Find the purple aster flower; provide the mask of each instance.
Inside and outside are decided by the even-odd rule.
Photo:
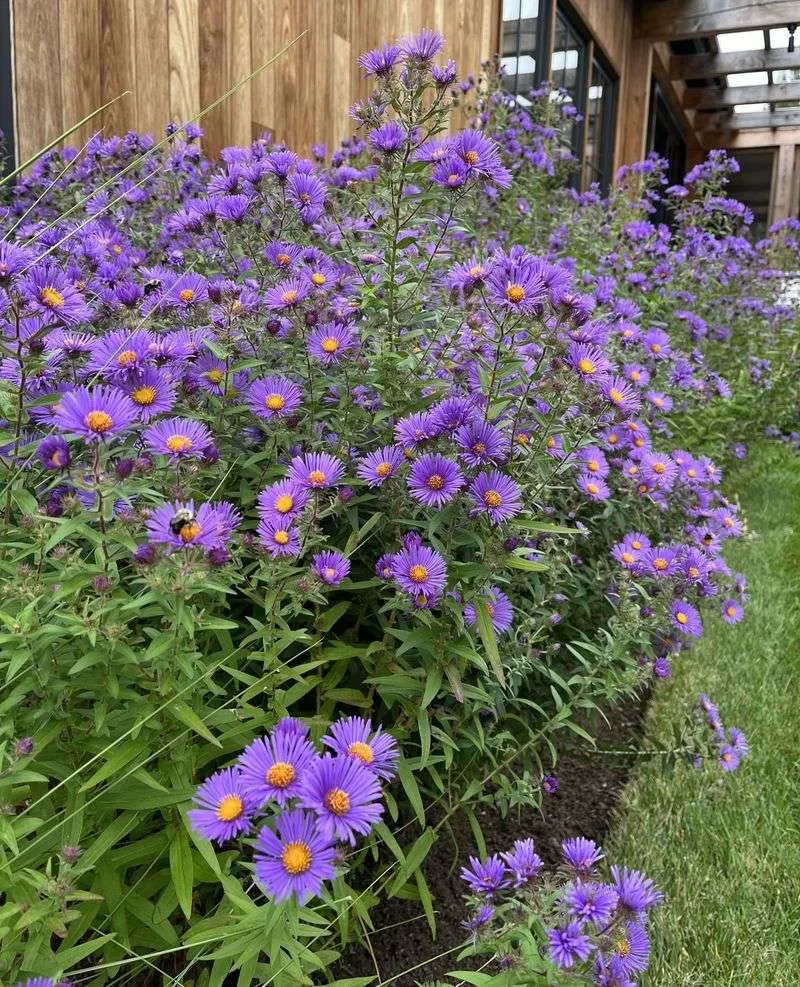
[[[452,85],[456,81],[457,75],[456,63],[450,58],[445,66],[431,66],[431,77],[436,85],[441,88],[445,88]]]
[[[263,379],[255,380],[250,386],[247,397],[247,403],[251,411],[259,417],[269,420],[289,416],[300,407],[303,398],[302,389],[292,381],[279,377],[271,376]]]
[[[506,310],[527,315],[540,312],[547,297],[547,288],[541,264],[533,257],[526,257],[516,261],[497,265],[490,273],[486,283],[492,300]]]
[[[667,333],[659,329],[650,329],[642,336],[642,344],[649,354],[657,360],[667,360],[671,355],[671,351],[669,337]]]
[[[41,441],[37,449],[37,454],[43,466],[51,470],[63,470],[68,469],[71,463],[71,455],[69,447],[65,440],[60,436],[49,436]]]
[[[18,982],[14,987],[55,987],[54,982],[51,978],[39,977],[29,978],[23,981]]]
[[[212,444],[213,438],[208,428],[195,420],[183,418],[175,418],[160,421],[153,424],[144,432],[143,437],[146,446],[155,453],[168,456],[173,463],[188,458],[202,458],[206,448]]]
[[[339,486],[344,473],[344,466],[338,459],[326,453],[308,453],[302,456],[296,456],[292,459],[287,478],[291,482],[308,489],[321,489]]]
[[[301,220],[305,225],[310,225],[316,222],[322,215],[324,211],[327,191],[326,185],[317,175],[304,173],[298,171],[291,175],[286,184],[286,193],[288,201],[297,209]]]
[[[727,772],[733,772],[739,767],[741,760],[741,754],[733,745],[725,744],[719,748],[718,764],[721,769]]]
[[[129,376],[140,373],[151,361],[151,352],[153,344],[153,338],[150,333],[139,331],[119,330],[107,334],[93,342],[90,358],[86,366],[87,373],[93,376],[100,375],[115,381],[122,380]]]
[[[259,832],[254,851],[255,878],[276,901],[287,900],[293,893],[300,904],[321,892],[323,882],[335,878],[335,849],[329,836],[324,835],[315,816],[301,809],[285,812],[276,820],[276,832],[266,825]]]
[[[698,610],[687,602],[683,600],[674,600],[670,608],[672,622],[675,627],[680,631],[685,634],[698,637],[702,635],[703,631],[702,621]]]
[[[475,468],[490,464],[495,464],[503,459],[504,438],[502,434],[498,429],[481,419],[476,419],[470,423],[462,426],[455,432],[455,439],[461,450],[460,457],[468,467]]]
[[[108,441],[127,429],[137,419],[137,409],[131,400],[118,388],[101,386],[90,389],[85,387],[76,388],[63,394],[55,406],[54,414],[57,422],[67,433],[78,435],[88,442]]]
[[[667,547],[663,546],[658,548],[650,548],[641,555],[641,567],[644,572],[658,579],[670,578],[676,571],[678,567],[678,561],[677,552]]]
[[[395,442],[400,446],[413,448],[438,434],[439,429],[430,413],[426,412],[420,412],[408,416],[399,420],[394,427]]]
[[[513,622],[513,606],[508,596],[495,586],[490,586],[486,592],[482,595],[482,599],[488,611],[493,627],[497,633],[504,633],[510,628]],[[464,608],[464,618],[468,625],[473,626],[478,622],[475,606],[470,602]]]
[[[367,483],[368,487],[381,487],[384,482],[395,474],[404,461],[403,451],[395,446],[386,446],[366,455],[359,460],[356,471],[358,476]]]
[[[601,382],[601,392],[613,406],[623,414],[633,414],[641,407],[641,400],[635,389],[626,381],[624,377],[607,375]]]
[[[291,527],[290,523],[274,517],[262,517],[256,529],[259,540],[269,555],[274,558],[283,557],[293,557],[298,555],[300,551],[300,540],[298,531]]]
[[[470,512],[472,516],[485,512],[494,524],[498,524],[518,514],[522,509],[521,489],[511,478],[496,470],[480,473],[469,489],[469,494],[475,504],[474,509]]]
[[[642,925],[636,922],[628,922],[616,927],[611,933],[611,942],[604,952],[604,958],[608,964],[608,972],[618,983],[631,982],[628,978],[637,973],[646,970],[649,964],[650,944],[648,936]]]
[[[551,795],[556,794],[559,790],[559,781],[554,775],[544,775],[541,783],[544,794]]]
[[[337,323],[327,323],[318,327],[307,339],[307,348],[310,355],[324,365],[331,365],[339,362],[341,358],[350,353],[357,347],[358,338],[352,327],[348,325],[344,326]]]
[[[229,503],[223,502],[217,505],[205,503],[195,509],[194,501],[161,504],[147,519],[146,526],[150,542],[168,545],[172,551],[200,547],[206,549],[224,547],[234,529],[241,522],[241,517]]]
[[[339,585],[349,574],[351,566],[349,560],[338,551],[323,551],[313,556],[311,570],[324,583],[331,586]]]
[[[565,902],[570,915],[582,922],[591,922],[600,927],[605,927],[609,922],[618,902],[618,895],[613,887],[606,884],[590,882],[579,882],[568,891],[565,897]]]
[[[445,587],[447,579],[447,567],[443,557],[425,545],[409,545],[391,556],[391,566],[393,578],[404,591],[414,597],[437,597]]]
[[[374,731],[370,719],[350,715],[331,724],[328,734],[322,738],[322,743],[332,749],[338,756],[355,758],[376,775],[389,781],[395,774],[399,751],[396,740],[379,727]]]
[[[381,77],[390,74],[395,64],[399,61],[401,54],[401,48],[397,45],[386,44],[381,47],[364,53],[360,55],[358,61],[367,76],[374,75]]]
[[[576,961],[581,962],[586,960],[591,953],[592,947],[590,939],[582,933],[582,924],[576,921],[570,923],[563,927],[551,929],[547,931],[549,943],[549,954],[551,961],[561,968],[571,968]]]
[[[316,751],[305,734],[277,725],[268,736],[254,740],[242,753],[237,762],[243,786],[256,800],[258,806],[263,807],[270,799],[283,806],[294,797],[299,796],[302,782],[311,762],[317,757]]]
[[[290,524],[300,513],[307,504],[309,497],[308,491],[303,485],[291,480],[284,480],[272,484],[259,493],[257,502],[260,514],[266,520],[281,524]]]
[[[469,177],[469,169],[462,159],[453,154],[449,154],[444,158],[436,163],[431,174],[431,179],[433,183],[451,191],[457,191],[466,183]]]
[[[494,907],[490,903],[486,903],[479,906],[471,917],[466,921],[462,923],[462,926],[472,933],[476,934],[493,920],[495,913]]]
[[[652,452],[644,456],[642,460],[642,476],[648,484],[658,489],[667,490],[671,489],[678,474],[678,467],[668,455]]]
[[[413,463],[408,479],[408,486],[412,496],[425,506],[440,508],[454,498],[463,485],[464,478],[456,463],[440,454],[425,454]]]
[[[308,280],[297,278],[290,278],[265,292],[265,306],[272,311],[282,311],[290,309],[301,303],[307,296],[311,287]]]
[[[653,672],[656,677],[660,679],[665,679],[670,677],[672,673],[672,667],[668,658],[664,657],[659,657],[654,660],[653,665]]]
[[[65,324],[87,323],[92,321],[92,312],[86,303],[83,296],[65,273],[50,265],[36,266],[20,281],[18,287],[26,302],[34,311],[48,315]]]
[[[437,32],[428,28],[424,28],[415,36],[404,38],[399,41],[400,52],[409,60],[425,63],[433,59],[442,49],[444,45],[444,38]]]
[[[490,898],[499,890],[509,887],[511,882],[504,863],[500,855],[495,854],[490,856],[482,863],[476,856],[469,856],[469,867],[462,867],[460,877],[474,893]]]
[[[188,812],[188,817],[193,829],[205,838],[221,843],[250,831],[253,816],[259,807],[259,800],[248,788],[239,772],[233,768],[226,768],[210,776],[197,790],[192,800],[196,807]]]
[[[744,613],[743,608],[734,600],[729,598],[723,601],[721,608],[721,614],[723,621],[729,624],[734,624],[739,622],[743,619]]]
[[[370,132],[370,141],[377,150],[383,153],[392,154],[399,150],[408,141],[408,135],[405,129],[395,120],[390,120]]]
[[[510,872],[513,874],[513,881],[514,887],[519,888],[536,878],[543,868],[543,861],[535,851],[534,839],[515,840],[511,850],[500,854]]]
[[[567,363],[582,377],[588,379],[597,378],[608,373],[612,368],[612,364],[599,347],[589,344],[572,342],[567,355]]]
[[[619,907],[627,911],[635,918],[641,918],[645,912],[661,901],[663,896],[655,887],[653,881],[638,871],[612,864],[611,869],[613,885],[619,897]]]
[[[453,432],[468,424],[475,413],[475,405],[473,400],[463,397],[451,397],[445,399],[430,409],[428,420],[434,435],[442,432]]]
[[[588,446],[579,450],[576,454],[587,474],[604,479],[608,474],[610,469],[605,456],[602,450],[595,446]]]
[[[577,487],[592,500],[597,501],[606,501],[610,496],[610,489],[603,479],[593,474],[584,473],[579,476],[576,482]]]
[[[138,410],[138,417],[143,421],[148,422],[154,417],[169,411],[173,408],[176,402],[176,394],[174,385],[166,374],[154,368],[146,368],[120,382],[119,386],[130,398]]]
[[[500,187],[507,188],[511,185],[511,174],[502,162],[498,145],[479,130],[470,129],[459,132],[448,142],[448,153],[450,157],[455,156],[462,161],[470,174],[474,173]]]
[[[748,742],[743,732],[735,727],[729,728],[729,733],[731,744],[742,758],[748,755],[750,750]]]
[[[384,806],[380,803],[381,791],[377,776],[357,758],[333,757],[327,754],[313,762],[306,776],[301,795],[302,805],[317,814],[321,831],[326,837],[349,841],[351,845],[355,845],[356,834],[367,835],[374,824],[380,821]]]
[[[563,841],[561,847],[563,858],[569,867],[581,875],[585,875],[591,872],[599,861],[604,855],[593,840],[577,837]]]

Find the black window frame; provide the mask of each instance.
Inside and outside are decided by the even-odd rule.
[[[552,37],[552,49],[549,56],[550,63],[555,50],[555,39],[560,19],[568,34],[574,36],[581,46],[578,50],[582,53],[583,57],[579,57],[576,71],[575,92],[572,103],[581,119],[572,121],[571,136],[569,145],[575,157],[577,168],[570,183],[578,189],[582,181],[584,136],[586,104],[588,95],[590,57],[593,38],[573,9],[568,3],[557,0],[555,7],[555,22]],[[563,88],[557,85],[551,69],[549,77],[554,88]]]
[[[548,78],[550,63],[550,43],[555,4],[552,0],[539,0],[535,40],[536,46],[535,50],[521,47],[522,27],[521,5],[524,0],[518,0],[521,15],[516,18],[516,34],[517,46],[514,54],[505,52],[505,43],[506,25],[514,22],[514,18],[504,19],[504,2],[500,1],[500,59],[516,57],[518,69],[520,56],[527,55],[534,57],[535,66],[533,77],[533,87],[527,87],[525,91],[520,92],[518,81],[520,75],[518,71],[513,75],[503,75],[503,87],[512,95],[526,97],[531,88],[535,88]],[[513,85],[508,84],[514,79]]]
[[[619,79],[608,61],[595,43],[593,47],[587,90],[587,107],[584,115],[588,141],[588,106],[591,89],[595,82],[595,71],[598,70],[603,76],[603,97],[597,127],[600,151],[598,163],[596,169],[597,175],[590,175],[585,142],[582,169],[586,180],[584,184],[588,187],[597,179],[602,195],[607,194],[612,184],[618,104]]]
[[[11,30],[11,21],[10,0],[0,0],[0,126],[5,138],[5,157],[0,157],[0,173],[6,173],[14,169],[16,162],[12,61],[13,55],[13,42]]]
[[[681,183],[686,173],[688,161],[688,145],[684,129],[672,108],[656,75],[651,78],[646,151],[648,155],[655,151],[669,163],[666,176],[668,186]],[[671,214],[664,203],[660,201],[652,217],[653,222],[671,223]],[[666,132],[668,141],[666,149],[656,148],[656,133],[659,126]]]

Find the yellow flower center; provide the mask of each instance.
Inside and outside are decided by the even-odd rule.
[[[285,545],[289,543],[290,537],[289,533],[285,530],[281,529],[274,532],[273,538],[274,542],[280,545]]]
[[[486,444],[479,441],[474,443],[472,447],[472,452],[476,455],[483,455],[487,450]]]
[[[287,762],[282,762],[278,761],[271,765],[266,773],[266,779],[267,783],[276,788],[283,789],[289,786],[296,779],[296,771],[293,765]]]
[[[355,757],[363,763],[367,765],[371,764],[374,759],[374,755],[372,749],[369,744],[357,741],[352,743],[348,747],[348,754]]]
[[[426,581],[428,577],[428,569],[422,564],[412,565],[409,571],[409,578],[415,583],[420,584]]]
[[[326,481],[326,474],[320,470],[311,470],[308,475],[308,480],[311,485],[316,486],[323,485]]]
[[[641,373],[635,370],[630,372],[630,379],[635,382],[638,382],[641,378]]]
[[[303,842],[298,841],[286,845],[282,852],[281,858],[284,869],[291,876],[297,875],[307,872],[311,866],[312,860],[312,853],[308,845]]]
[[[188,543],[194,541],[200,534],[202,530],[201,526],[196,521],[192,521],[182,526],[179,536],[184,543]]]
[[[294,302],[297,298],[298,292],[294,289],[288,289],[281,294],[280,299],[282,303],[286,304],[290,304]]]
[[[666,465],[660,462],[656,462],[653,466],[654,472],[658,474],[663,474],[666,470]]]
[[[205,375],[208,381],[213,384],[218,384],[222,382],[224,375],[220,369],[216,368],[207,372]]]
[[[723,521],[724,527],[730,528],[734,526],[734,521],[732,517],[726,516]]]
[[[515,437],[516,443],[523,446],[528,445],[530,440],[528,435],[524,433],[518,433]]]
[[[320,344],[322,350],[327,353],[335,353],[339,347],[339,343],[337,339],[333,337],[325,337]]]
[[[662,571],[666,570],[668,567],[668,560],[661,558],[656,558],[653,564],[655,569]]]
[[[137,353],[133,350],[125,350],[118,355],[117,362],[119,366],[129,366],[137,361]]]
[[[375,466],[375,473],[378,477],[383,478],[389,476],[392,470],[392,463],[384,461]]]
[[[615,434],[611,433],[613,434],[609,435],[607,440],[610,445],[615,445],[619,442],[619,437]]]
[[[736,615],[736,610],[734,607],[730,606],[726,608],[726,615],[730,617],[732,617]]]
[[[690,566],[688,570],[688,574],[689,574],[691,578],[698,578],[700,574],[698,568],[694,566]]]
[[[444,485],[444,480],[442,476],[438,474],[433,474],[426,480],[426,484],[432,491],[438,491],[442,489]]]
[[[52,287],[45,287],[40,290],[39,296],[42,303],[48,307],[59,309],[63,307],[65,303],[65,299],[61,293]]]
[[[599,493],[599,489],[598,485],[592,482],[588,482],[586,485],[587,492],[591,495],[595,495]]]
[[[685,625],[688,621],[688,615],[682,612],[678,612],[676,615],[676,619],[680,624]]]
[[[598,461],[594,460],[589,460],[586,464],[587,470],[591,472],[596,472],[600,469]]]
[[[179,296],[180,301],[186,303],[193,301],[195,296],[195,292],[191,289],[187,288],[180,291]]]
[[[188,436],[176,434],[171,436],[167,439],[165,444],[168,450],[174,453],[187,452],[193,448],[193,442]]]
[[[623,562],[626,564],[630,564],[634,562],[636,558],[632,554],[627,552],[623,552],[621,557]]]
[[[580,360],[578,365],[581,372],[585,374],[593,374],[596,368],[594,362],[588,358],[585,357]]]
[[[84,419],[84,423],[91,431],[102,434],[108,432],[113,426],[113,421],[110,415],[104,411],[95,410],[87,413]]]
[[[349,795],[343,790],[339,788],[334,788],[325,793],[323,800],[324,804],[327,809],[335,815],[340,816],[345,814],[350,810],[351,802]]]
[[[276,263],[281,266],[287,266],[291,262],[291,258],[289,254],[283,252],[276,255]]]
[[[697,475],[697,471],[695,468],[691,467],[687,469],[687,475],[691,478],[695,478]]]
[[[624,957],[629,955],[631,947],[628,939],[621,937],[614,942],[614,947],[617,954]]]
[[[469,150],[464,154],[464,158],[467,164],[474,166],[479,163],[479,157],[478,153],[474,150]]]
[[[152,404],[156,397],[156,389],[151,386],[142,386],[134,390],[131,395],[134,402],[143,406],[148,406]]]
[[[225,796],[221,799],[217,809],[217,817],[219,821],[226,822],[230,822],[236,819],[243,813],[244,807],[242,799],[238,795],[230,794]]]
[[[482,267],[477,265],[470,268],[469,271],[470,277],[477,278],[482,276],[484,272]]]
[[[502,504],[502,496],[497,490],[491,489],[485,492],[483,499],[486,506],[492,508],[496,508]]]
[[[320,272],[314,272],[311,276],[310,280],[317,286],[321,286],[326,283],[326,279],[324,275]]]
[[[648,492],[648,487],[646,483],[641,483],[638,487],[637,489],[640,494],[644,494]]]
[[[509,302],[516,304],[520,303],[525,297],[525,290],[520,284],[510,284],[505,290],[505,296]]]
[[[656,354],[660,352],[662,348],[660,344],[655,343],[651,345],[651,351]]]
[[[461,183],[461,177],[458,173],[454,173],[449,175],[447,180],[449,184],[455,186]]]
[[[638,540],[631,542],[632,547],[637,551],[641,549],[642,545],[642,543]]]
[[[609,397],[611,401],[615,403],[619,403],[624,400],[624,396],[622,392],[618,389],[612,387],[609,392]]]
[[[275,393],[270,393],[265,399],[264,403],[266,408],[273,411],[281,410],[285,405],[285,400],[282,395]]]
[[[292,510],[294,503],[294,498],[289,494],[285,494],[280,496],[275,500],[274,505],[275,509],[280,513],[287,513]]]
[[[117,255],[121,254],[123,248],[119,245],[117,244],[112,246],[112,252]]]
[[[56,450],[51,457],[51,463],[57,466],[61,466],[63,462],[63,456],[61,450]]]

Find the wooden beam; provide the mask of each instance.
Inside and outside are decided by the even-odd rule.
[[[733,130],[768,129],[800,126],[800,111],[775,111],[777,112],[718,114],[709,114],[702,129],[728,131]],[[696,118],[698,123],[703,124],[703,117]]]
[[[738,104],[769,103],[784,101],[800,101],[800,82],[767,85],[747,86],[736,86],[723,89],[689,89],[684,93],[683,104],[684,108],[693,108],[699,111],[726,109]]]
[[[798,21],[798,0],[662,0],[662,2],[645,2],[639,5],[637,22],[634,27],[635,36],[664,41],[704,37],[721,32],[729,32],[785,26]]]
[[[800,146],[800,127],[769,130],[723,131],[706,131],[700,133],[704,148],[708,150],[715,148],[725,148],[733,151],[757,148],[766,148],[787,145]]]
[[[653,63],[653,44],[643,39],[631,39],[626,48],[625,65],[621,83],[622,97],[618,105],[617,166],[621,164],[631,164],[642,160],[646,154],[646,144],[648,137],[649,104]]]
[[[770,224],[789,217],[792,203],[795,180],[795,148],[790,145],[784,145],[777,150],[773,172],[772,190],[769,220]]]
[[[726,53],[709,53],[686,55],[672,55],[669,66],[670,79],[691,79],[710,78],[730,73],[794,69],[800,70],[800,46],[795,52],[789,53],[786,49],[760,50]]]

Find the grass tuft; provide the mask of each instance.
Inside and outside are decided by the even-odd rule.
[[[718,705],[725,724],[742,728],[750,741],[752,752],[735,774],[723,777],[711,767],[698,771],[682,764],[673,775],[665,775],[657,762],[638,765],[622,801],[618,821],[607,845],[610,858],[647,871],[666,894],[666,903],[653,919],[654,955],[644,984],[675,987],[786,987],[800,983],[800,777],[798,766],[800,733],[800,460],[790,449],[763,442],[731,478],[730,489],[738,489],[749,532],[725,554],[733,570],[745,572],[751,587],[744,622],[730,628],[717,619],[708,619],[706,633],[699,645],[677,662],[673,679],[658,690],[647,721],[645,741],[670,743],[673,727],[683,714],[686,700],[705,690]]]

